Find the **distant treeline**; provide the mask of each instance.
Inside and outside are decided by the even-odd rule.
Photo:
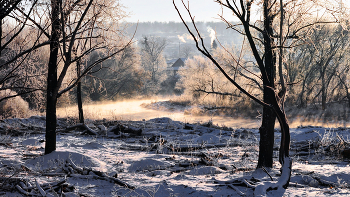
[[[187,33],[186,27],[182,24],[184,23],[171,21],[169,22],[148,22],[130,23],[128,30],[130,34],[134,33],[136,25],[138,24],[136,35],[138,38],[138,36],[142,36],[144,34],[148,34],[164,32],[171,33],[178,33],[180,34]],[[237,35],[237,33],[233,31],[227,31],[227,26],[225,23],[221,22],[197,22],[196,24],[200,32],[206,32],[208,27],[210,27],[214,29],[219,35]]]
[[[193,53],[197,53],[194,43],[191,38],[187,31],[186,27],[180,22],[142,22],[138,23],[132,23],[128,24],[127,32],[131,35],[134,34],[137,25],[137,30],[135,36],[136,40],[141,40],[142,37],[150,35],[164,38],[168,41],[166,47],[164,51],[164,55],[169,59],[181,57],[182,56],[178,54],[182,47],[191,47],[193,52]],[[215,35],[220,42],[224,45],[236,45],[241,46],[243,37],[235,31],[231,31],[227,30],[227,25],[222,22],[198,22],[196,25],[203,38],[206,45],[210,46],[212,40],[211,35],[212,29],[216,33]]]

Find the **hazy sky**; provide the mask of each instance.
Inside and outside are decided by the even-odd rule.
[[[173,5],[172,0],[118,0],[126,7],[126,11],[130,13],[130,17],[125,20],[130,22],[134,22],[141,21],[139,22],[156,21],[162,22],[175,21],[181,21]],[[218,14],[222,12],[221,6],[214,2],[214,0],[190,0],[190,9],[195,18],[196,21],[218,21]],[[227,20],[231,21],[236,20],[228,9],[224,9],[224,15]],[[186,11],[184,10],[182,5],[181,0],[175,0],[178,7],[182,9],[181,12],[185,17]],[[348,6],[350,6],[349,0],[342,1]],[[188,21],[189,17],[184,20]],[[185,3],[189,0],[184,0]],[[254,11],[252,14],[254,15]]]
[[[123,5],[127,7],[126,11],[131,13],[131,17],[128,18],[127,21],[134,22],[138,21],[142,22],[149,21],[159,21],[163,22],[170,21],[181,21],[173,5],[172,0],[119,0]],[[194,16],[196,21],[218,21],[214,18],[218,18],[217,14],[221,12],[221,7],[216,3],[212,0],[190,0],[190,9]],[[180,0],[176,0],[178,7],[183,7]],[[185,14],[184,10],[181,11]],[[229,12],[226,10],[227,14]],[[187,2],[187,0],[184,1]]]

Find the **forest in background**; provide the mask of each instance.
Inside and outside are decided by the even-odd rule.
[[[283,74],[286,80],[288,94],[286,97],[286,110],[289,111],[288,115],[292,117],[300,116],[305,117],[310,120],[329,120],[346,121],[349,117],[350,96],[349,63],[349,37],[348,30],[349,26],[343,26],[335,24],[321,24],[316,26],[307,32],[308,36],[307,42],[286,51],[283,67],[285,70]],[[186,61],[186,67],[180,70],[180,79],[176,86],[185,90],[184,93],[192,103],[200,103],[205,105],[208,110],[218,109],[216,113],[236,115],[244,114],[253,117],[257,115],[258,105],[244,95],[237,89],[233,89],[231,83],[222,79],[222,75],[207,58],[196,56]],[[260,77],[252,75],[258,69],[256,63],[252,61],[247,44],[241,47],[229,46],[222,48],[214,49],[213,54],[214,58],[223,65],[230,75],[237,81],[245,87],[248,92],[260,98],[264,95],[258,93],[263,88],[257,79]],[[233,67],[239,60],[241,67]],[[233,56],[242,58],[232,58]]]
[[[82,84],[82,95],[85,102],[113,100],[119,100],[138,97],[138,98],[155,96],[160,95],[171,95],[175,93],[180,94],[183,90],[174,90],[179,76],[167,71],[171,65],[166,62],[179,58],[190,58],[198,54],[190,37],[183,27],[182,23],[176,22],[163,23],[153,22],[146,22],[137,24],[121,22],[116,25],[124,29],[127,36],[122,39],[125,41],[135,33],[133,43],[124,50],[93,67],[81,80]],[[49,47],[44,46],[34,50],[25,58],[25,63],[18,60],[10,64],[7,63],[17,56],[16,54],[31,44],[35,45],[35,40],[30,40],[28,36],[35,31],[41,30],[36,27],[24,27],[20,29],[21,34],[16,35],[13,30],[18,30],[11,24],[11,20],[4,20],[2,31],[4,36],[1,42],[10,41],[8,45],[4,46],[1,55],[1,63],[5,69],[1,69],[2,88],[0,93],[2,114],[3,118],[19,116],[23,116],[29,109],[39,111],[43,111],[45,107],[45,90],[47,71],[45,68],[48,62],[49,56]],[[232,33],[225,34],[225,25],[218,22],[203,22],[200,26],[203,31],[208,32],[205,41],[209,46],[214,36],[213,32],[215,28],[217,38],[222,38],[222,43],[235,43],[239,44],[241,41],[237,39],[237,33]],[[82,66],[90,65],[105,56],[104,51],[100,49],[89,52],[82,60]],[[76,89],[71,89],[68,94],[64,94],[59,98],[58,102],[60,106],[69,105],[76,103]],[[63,87],[68,87],[76,77],[76,69],[72,68],[67,70],[67,75],[63,83]],[[5,98],[11,95],[17,95],[18,93],[21,97],[16,97],[6,102]],[[26,91],[27,87],[34,91]],[[18,103],[18,105],[12,105],[8,103]],[[28,39],[28,43],[22,41]],[[63,67],[62,63],[58,67]],[[24,77],[21,73],[26,73]]]
[[[129,36],[137,28],[135,35],[135,43],[129,46],[125,50],[103,62],[89,72],[82,80],[82,90],[84,102],[100,101],[160,96],[182,95],[181,99],[175,98],[174,103],[180,104],[205,106],[200,111],[192,112],[198,114],[210,114],[214,113],[220,115],[244,115],[250,117],[255,117],[260,109],[258,105],[242,95],[239,90],[233,88],[227,81],[221,80],[222,76],[209,61],[203,58],[196,50],[192,39],[185,29],[182,23],[170,22],[166,23],[158,22],[144,22],[136,24],[124,24]],[[289,90],[286,99],[286,106],[290,111],[289,115],[294,117],[300,116],[315,120],[319,118],[324,119],[347,120],[349,116],[350,95],[349,68],[349,62],[348,55],[349,49],[347,28],[336,24],[321,24],[314,27],[312,31],[308,32],[310,42],[294,48],[288,51],[284,66]],[[26,61],[26,65],[15,71],[11,76],[20,76],[20,73],[27,73],[25,80],[26,84],[40,90],[25,94],[0,103],[4,118],[25,115],[28,110],[42,111],[45,107],[44,85],[47,74],[45,68],[48,59],[49,47],[43,47],[32,52],[30,57]],[[216,22],[199,22],[198,27],[204,34],[205,45],[210,46],[213,41],[220,42],[225,48],[220,47],[213,50],[214,56],[229,68],[234,64],[231,54],[237,57],[243,54],[242,63],[246,68],[256,69],[250,53],[239,34],[234,31],[228,31],[224,23]],[[178,58],[186,58],[185,66],[175,75],[167,69],[172,65],[166,65],[167,61]],[[243,70],[232,70],[231,75],[236,75],[238,80],[245,84],[251,93],[256,92],[261,86],[237,74]],[[63,95],[59,100],[60,106],[69,105],[76,103],[76,89],[72,89],[69,94]],[[22,48],[20,40],[26,39],[20,36],[2,54],[2,60],[15,52],[11,48]],[[95,51],[87,56],[84,64],[98,60],[101,56],[101,52]],[[21,88],[8,91],[1,91],[0,97],[24,92]],[[14,86],[22,86],[24,82],[14,78],[5,82]],[[68,71],[68,78],[64,80],[67,85],[74,77],[74,69]],[[147,49],[158,50],[158,54],[147,54]],[[23,31],[28,35],[32,30],[28,28]],[[145,41],[146,37],[152,45],[146,46]],[[2,70],[2,77],[6,76],[6,70]],[[215,31],[214,37],[211,30]]]

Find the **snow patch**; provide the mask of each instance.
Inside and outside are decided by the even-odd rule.
[[[74,144],[70,146],[72,147],[81,147],[85,149],[97,149],[104,148],[104,146],[98,143],[94,142],[91,142],[87,143],[83,145],[76,145]]]
[[[70,158],[77,166],[85,168],[91,168],[95,170],[106,172],[107,171],[106,167],[106,163],[97,159],[84,154],[73,152],[66,151],[64,152],[54,151],[52,153],[29,160],[25,162],[25,166],[32,170],[45,171],[52,170],[58,168],[63,167],[67,159]]]
[[[156,170],[161,169],[165,167],[169,167],[171,164],[168,162],[160,161],[153,159],[142,159],[144,160],[137,161],[131,164],[131,166],[127,169],[131,172],[134,172],[148,170]]]
[[[224,172],[224,171],[217,167],[213,166],[204,166],[200,167],[193,169],[187,173],[190,175],[205,175],[218,174]]]
[[[40,143],[38,139],[27,139],[21,142],[21,144],[25,146],[38,146]]]
[[[216,136],[212,134],[205,134],[199,137],[194,139],[193,141],[194,143],[203,144],[213,144],[220,143],[220,139]]]

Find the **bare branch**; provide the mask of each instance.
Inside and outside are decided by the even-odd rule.
[[[175,3],[175,0],[173,0],[173,4],[178,13],[179,16],[186,28],[193,38],[196,43],[196,46],[199,51],[204,55],[210,59],[214,64],[221,72],[225,77],[228,80],[234,85],[243,93],[258,103],[263,106],[270,106],[249,93],[232,79],[224,70],[219,64],[212,56],[208,51],[204,45],[203,40],[195,24],[194,19],[191,14],[189,8],[184,4],[183,0],[182,1],[183,4],[190,18],[198,36],[198,37],[202,42],[201,46],[204,48],[199,47],[199,43],[197,38],[196,37],[190,29],[186,22],[184,20],[180,12]]]

